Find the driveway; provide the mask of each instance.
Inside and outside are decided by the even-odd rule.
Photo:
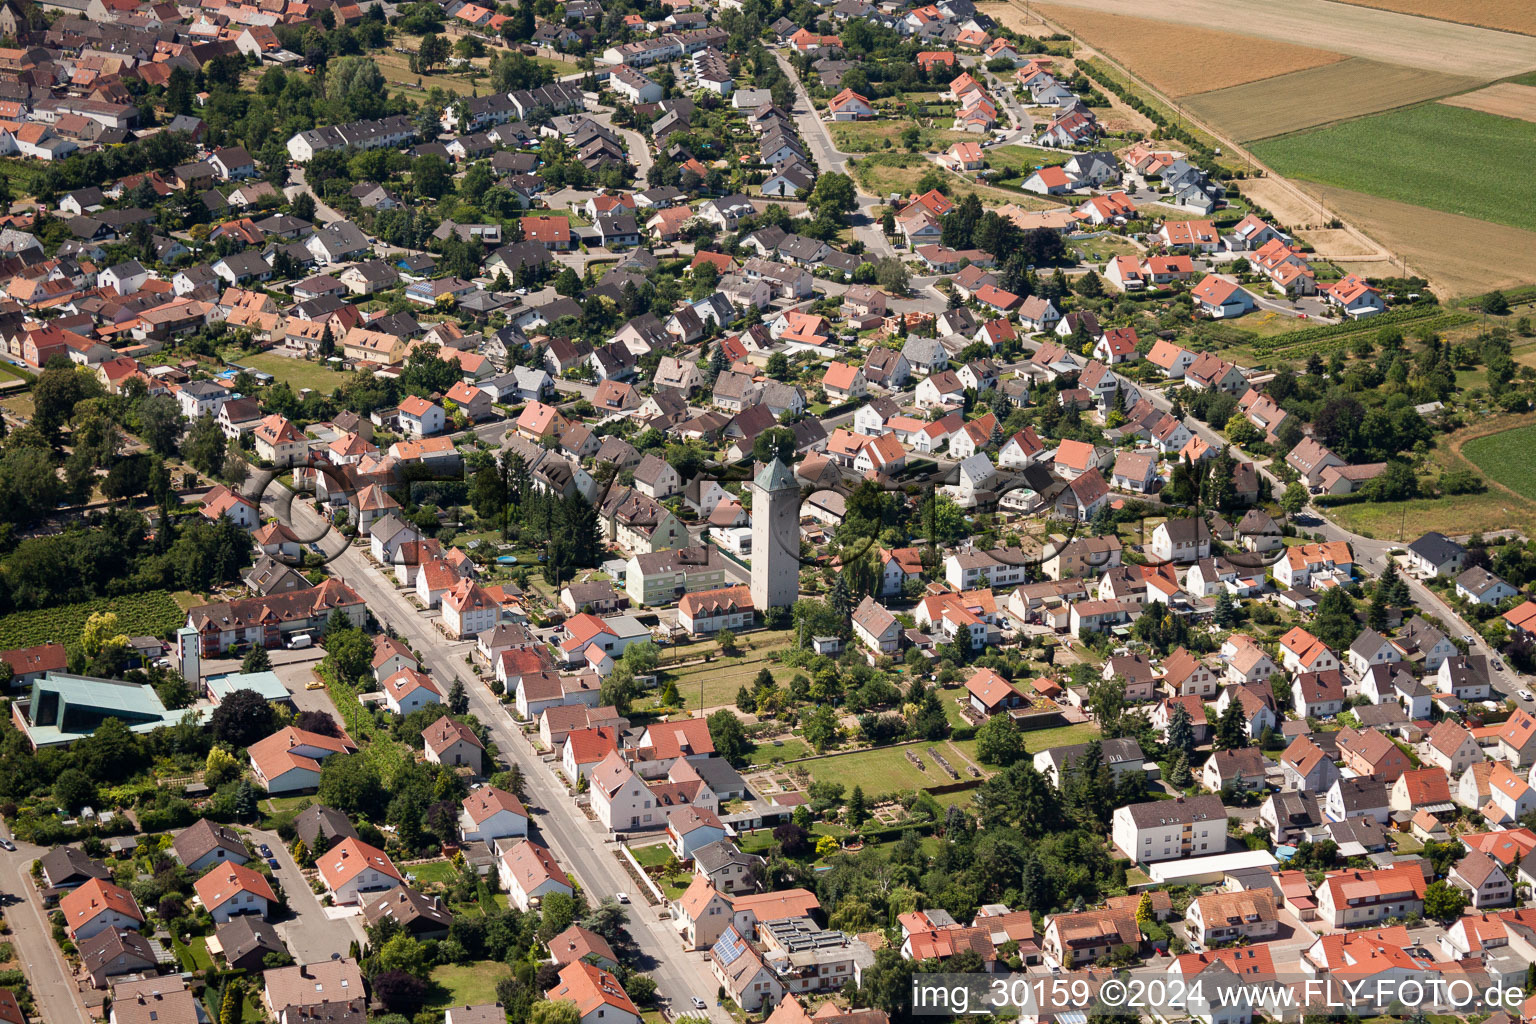
[[[329,917],[319,898],[311,890],[298,865],[277,833],[250,828],[248,832],[254,845],[267,844],[279,866],[273,872],[274,877],[281,883],[292,915],[286,920],[275,921],[274,926],[299,964],[329,960],[332,954],[338,952],[345,956],[353,941],[365,942],[361,916],[356,914],[337,918]]]

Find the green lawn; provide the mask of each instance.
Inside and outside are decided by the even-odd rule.
[[[665,864],[672,855],[672,852],[665,843],[655,843],[650,845],[630,847],[630,853],[642,867],[657,867]]]
[[[401,871],[414,876],[418,887],[422,885],[436,883],[448,883],[457,877],[457,872],[452,863],[444,859],[425,863],[401,865]]]
[[[496,1002],[496,984],[511,973],[505,965],[494,961],[482,961],[465,965],[441,965],[431,971],[430,978],[433,988],[429,1003],[430,1008],[439,1009],[452,1006],[468,1006]]]
[[[1536,123],[1434,103],[1359,119],[1254,144],[1252,152],[1282,176],[1293,177],[1528,230],[1536,230],[1536,180],[1530,173],[1531,156],[1536,150]],[[1468,174],[1469,160],[1475,161],[1476,172]]]
[[[696,710],[701,706],[701,683],[703,707],[734,706],[738,690],[744,685],[750,689],[759,672],[767,668],[778,685],[786,687],[796,671],[767,661],[762,652],[753,651],[745,658],[721,658],[717,656],[713,661],[672,671],[670,675],[676,682],[686,710]]]
[[[1384,503],[1363,502],[1324,509],[1327,516],[1349,531],[1378,539],[1409,541],[1428,530],[1456,535],[1510,528],[1519,524],[1525,509],[1509,507],[1514,500],[1502,492],[1492,489],[1484,493]],[[1510,477],[1501,475],[1502,481],[1514,488]],[[1510,467],[1512,474],[1521,467]],[[1463,450],[1472,447],[1470,441]],[[1524,479],[1531,480],[1528,471]]]
[[[19,369],[7,363],[0,362],[0,378],[20,380],[27,380]]]
[[[328,394],[342,383],[344,375],[316,362],[282,356],[268,352],[244,355],[230,353],[229,361],[271,374],[277,381],[287,383],[294,389],[308,388]]]
[[[198,936],[193,938],[191,943],[182,943],[179,938],[173,938],[173,950],[185,970],[189,971],[206,970],[212,966],[212,958],[208,951],[205,937]]]
[[[754,765],[768,764],[776,760],[790,761],[805,757],[811,753],[809,746],[800,738],[780,738],[778,746],[772,741],[759,742],[747,758],[748,763]]]
[[[849,791],[860,785],[869,797],[907,790],[943,785],[953,782],[928,753],[928,744],[919,743],[907,746],[882,748],[848,753],[810,762],[806,766],[815,780],[840,783]],[[932,744],[961,775],[962,781],[970,778],[966,770],[966,760],[975,761],[974,740],[957,742],[943,741]],[[926,770],[921,770],[906,757],[908,749],[926,764]]]
[[[1463,444],[1462,453],[1491,478],[1528,498],[1536,500],[1536,462],[1531,456],[1536,440],[1536,423],[1472,439]]]

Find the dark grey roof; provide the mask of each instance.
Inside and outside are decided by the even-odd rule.
[[[1463,556],[1466,550],[1460,545],[1438,532],[1431,531],[1420,537],[1409,545],[1408,549],[1436,566]]]
[[[1129,805],[1126,809],[1137,828],[1155,827],[1161,825],[1181,824],[1207,820],[1220,822],[1224,832],[1227,810],[1218,795],[1199,795],[1167,801],[1152,801]]]

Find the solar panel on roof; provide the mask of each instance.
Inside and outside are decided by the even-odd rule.
[[[713,954],[720,965],[724,967],[728,967],[745,952],[746,946],[744,941],[733,927],[726,931],[716,943],[713,948]]]

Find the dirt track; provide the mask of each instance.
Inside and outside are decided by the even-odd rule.
[[[1206,28],[1219,28],[1283,42],[1317,47],[1379,61],[1492,80],[1536,69],[1536,38],[1322,0],[1173,0],[1149,4],[1141,0],[1051,0],[1058,5]]]
[[[1490,114],[1536,122],[1536,86],[1524,85],[1506,82],[1496,84],[1474,92],[1446,98],[1440,102]]]

